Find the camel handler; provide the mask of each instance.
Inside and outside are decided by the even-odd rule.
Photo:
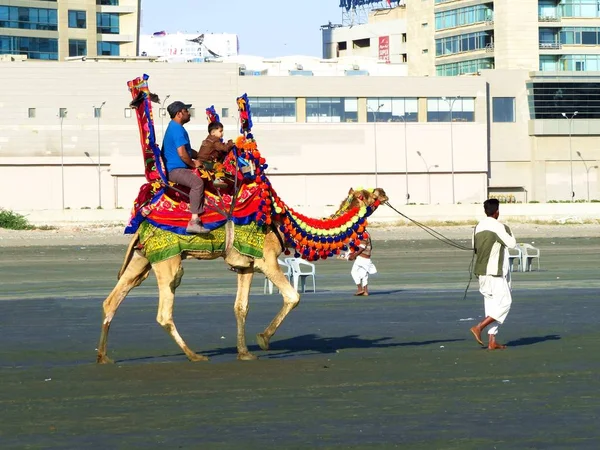
[[[509,228],[498,221],[499,213],[499,201],[495,199],[489,199],[484,202],[484,210],[487,217],[477,224],[474,230],[473,239],[473,247],[476,254],[476,260],[473,273],[479,278],[480,292],[484,298],[485,319],[470,330],[477,342],[483,346],[481,334],[486,327],[491,326],[488,330],[488,350],[506,349],[506,345],[501,345],[496,342],[496,335],[498,331],[499,325],[503,324],[510,310],[512,301],[511,292],[508,248],[516,248],[516,241]]]
[[[201,178],[194,173],[194,169],[200,166],[200,162],[196,160],[198,153],[192,149],[189,136],[183,125],[189,122],[191,118],[189,109],[193,106],[177,100],[166,107],[171,119],[164,136],[162,152],[167,172],[168,180],[190,188],[189,198],[192,217],[187,226],[186,232],[190,234],[205,234],[211,232],[203,226],[199,217],[204,211],[203,205],[204,201],[204,183]]]
[[[348,255],[348,260],[355,261],[351,270],[351,275],[357,287],[357,292],[353,295],[358,296],[369,296],[368,287],[368,282],[369,274],[373,274],[377,273],[376,265],[371,261],[372,247],[371,239],[370,236],[365,239],[361,240],[358,250]]]

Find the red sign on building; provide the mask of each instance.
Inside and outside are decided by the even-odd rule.
[[[390,36],[380,36],[379,39],[379,48],[378,59],[384,61],[388,64],[390,60],[389,37]]]

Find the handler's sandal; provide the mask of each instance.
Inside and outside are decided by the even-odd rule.
[[[186,232],[189,234],[205,234],[210,233],[210,230],[209,230],[203,226],[201,222],[198,220],[190,220],[187,225]]]

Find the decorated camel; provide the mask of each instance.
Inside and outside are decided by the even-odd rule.
[[[366,235],[366,219],[380,204],[388,201],[384,190],[351,189],[335,214],[323,219],[311,219],[291,209],[279,198],[265,174],[266,161],[262,158],[250,131],[252,124],[250,106],[245,95],[238,99],[242,134],[224,164],[231,185],[229,189],[217,189],[209,183],[215,175],[207,169],[198,172],[206,181],[206,211],[202,217],[204,225],[213,231],[204,235],[185,235],[185,226],[190,216],[185,187],[167,183],[161,163],[160,152],[155,140],[151,102],[158,99],[148,90],[147,75],[128,82],[133,99],[132,106],[136,110],[146,168],[147,183],[142,186],[126,231],[133,234],[116,285],[103,304],[103,319],[97,357],[98,364],[112,362],[107,356],[107,342],[109,329],[118,308],[129,292],[144,281],[153,269],[157,279],[159,291],[157,321],[171,336],[192,362],[209,360],[190,349],[178,332],[173,319],[175,292],[184,274],[182,263],[184,259],[210,260],[221,258],[237,272],[238,284],[234,307],[237,324],[237,350],[239,360],[253,360],[257,357],[250,353],[246,344],[245,323],[249,307],[249,294],[254,272],[259,270],[279,289],[283,298],[283,306],[263,332],[257,335],[257,342],[261,349],[268,350],[271,339],[290,311],[298,305],[300,296],[280,269],[278,258],[283,252],[309,260],[326,259],[348,249],[355,249]],[[206,112],[210,120],[219,120],[212,107]]]

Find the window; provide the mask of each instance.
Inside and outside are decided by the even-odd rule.
[[[418,122],[418,98],[367,98],[367,122],[402,122],[405,120],[408,122]]]
[[[36,116],[36,109],[34,108],[28,108],[28,118],[35,118]]]
[[[560,5],[562,17],[577,18],[587,18],[600,17],[600,8],[597,0],[562,0]]]
[[[493,20],[493,13],[492,4],[487,5],[479,5],[455,9],[447,11],[437,12],[435,15],[435,29],[439,30],[475,24]]]
[[[221,113],[221,117],[224,118],[228,118],[229,116],[229,108],[222,108]]]
[[[427,122],[474,122],[475,98],[465,98],[452,97],[444,99],[438,98],[427,98]]]
[[[576,119],[600,119],[600,83],[596,82],[535,82],[528,84],[528,95],[532,119],[557,119],[564,120],[563,112],[570,114],[575,111],[578,111]]]
[[[362,48],[366,48],[370,47],[370,38],[365,38],[361,39],[353,40],[353,48],[356,49]]]
[[[119,0],[96,0],[96,4],[99,5],[103,5],[118,6],[119,4]]]
[[[65,118],[67,115],[67,108],[59,108],[59,112],[58,116],[61,118]]]
[[[84,40],[77,40],[69,39],[69,57],[83,56],[87,56],[87,42]]]
[[[124,111],[124,116],[125,118],[129,118],[132,117],[132,109],[130,108],[125,108]]]
[[[257,123],[291,123],[296,122],[296,98],[280,97],[254,97],[249,99],[252,110],[253,121]]]
[[[515,118],[516,114],[515,109],[515,98],[511,97],[495,97],[492,99],[493,117],[493,122],[503,123],[510,122],[515,122]]]
[[[87,25],[86,24],[86,11],[68,10],[68,24],[69,28],[76,28],[85,29]]]
[[[28,58],[42,60],[58,60],[58,39],[12,36],[6,36],[0,35],[0,54],[20,54],[27,55]]]
[[[332,122],[336,123],[343,122],[357,122],[358,118],[358,102],[357,98],[331,98],[326,97],[322,98],[306,98],[306,121],[310,123],[315,123]]]
[[[402,43],[406,43],[407,41],[407,33],[402,33],[401,38]]]
[[[97,42],[97,52],[98,56],[120,56],[120,50],[119,43],[107,42]]]
[[[438,39],[436,39],[436,55],[439,56],[478,50],[482,50],[491,45],[493,41],[493,32],[482,32],[469,33]]]
[[[428,49],[422,49],[422,54],[428,54]]]
[[[97,13],[97,33],[102,34],[119,34],[119,15],[114,13]]]
[[[34,8],[10,6],[0,6],[0,28],[11,28],[33,30],[57,31],[58,27],[57,13],[57,9]]]
[[[472,73],[476,73],[484,69],[494,69],[494,58],[483,58],[481,59],[469,60],[456,63],[443,64],[436,66],[436,72],[437,76],[453,76]]]
[[[336,45],[338,45],[338,50],[343,51],[343,50],[347,50],[347,42],[345,41],[341,42],[340,42]]]

